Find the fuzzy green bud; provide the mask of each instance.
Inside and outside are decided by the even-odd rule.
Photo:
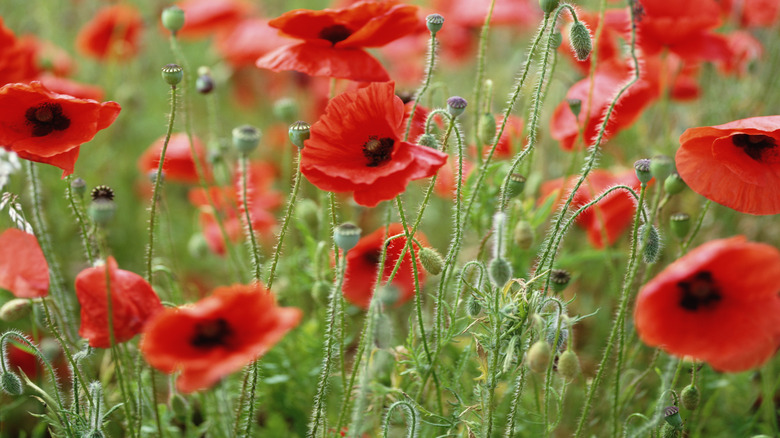
[[[188,252],[192,258],[199,259],[207,256],[210,251],[208,243],[205,237],[202,233],[194,233],[190,238],[187,245]]]
[[[696,387],[692,385],[688,385],[682,390],[681,395],[681,400],[683,407],[688,410],[694,410],[698,407],[700,399],[700,392]]]
[[[381,286],[377,292],[379,295],[379,299],[382,304],[387,305],[395,305],[401,297],[401,291],[396,287],[392,285],[385,285]]]
[[[482,310],[482,307],[478,299],[473,295],[469,295],[466,303],[466,307],[467,313],[470,317],[474,318],[478,317]]]
[[[570,44],[575,54],[575,58],[579,61],[585,61],[589,56],[592,50],[592,43],[589,31],[585,24],[581,21],[577,21],[571,26],[570,33]]]
[[[563,291],[567,286],[571,280],[571,276],[569,272],[565,270],[561,269],[553,269],[550,274],[550,281],[556,294]]]
[[[295,207],[295,215],[310,230],[317,230],[319,223],[319,215],[320,209],[316,202],[310,199],[303,199],[298,201]]]
[[[443,26],[444,21],[445,21],[443,16],[439,14],[431,14],[426,17],[426,23],[427,27],[431,33],[434,37],[438,31],[440,31]]]
[[[306,140],[310,139],[310,132],[311,128],[310,124],[304,121],[296,121],[290,125],[288,131],[288,135],[292,143],[300,149],[302,149]]]
[[[334,241],[339,248],[346,252],[353,248],[358,242],[360,238],[361,230],[357,225],[347,222],[336,227],[334,231]]]
[[[681,416],[680,416],[678,407],[674,406],[669,406],[664,409],[664,421],[671,426],[676,429],[680,429],[682,427],[683,423]]]
[[[79,198],[83,198],[83,197],[86,192],[86,182],[82,178],[78,177],[72,180],[70,184],[72,190]]]
[[[661,429],[661,438],[677,438],[678,436],[678,429],[677,429],[669,424],[665,423],[664,423]]]
[[[550,39],[550,44],[553,49],[558,49],[561,45],[563,41],[562,35],[560,31],[556,31],[549,37]]]
[[[505,258],[494,258],[489,265],[489,277],[494,284],[499,287],[503,286],[512,278],[512,266]]]
[[[162,25],[174,35],[185,25],[185,12],[178,6],[174,5],[163,10],[161,16]]]
[[[549,344],[545,341],[539,340],[532,345],[528,351],[526,359],[528,367],[533,371],[539,373],[544,373],[549,365],[551,357],[551,349]]]
[[[559,4],[559,0],[539,0],[539,4],[542,10],[545,14],[546,15],[550,14],[555,11]]]
[[[2,373],[0,377],[0,385],[4,391],[13,396],[18,396],[22,394],[23,390],[23,384],[20,378],[14,373],[7,371]]]
[[[161,69],[162,77],[165,81],[167,83],[173,87],[180,83],[183,78],[183,69],[179,65],[175,64],[168,64]]]
[[[513,230],[513,240],[516,245],[523,250],[527,250],[531,248],[533,244],[534,240],[534,232],[529,222],[525,221],[519,221],[515,226]]]
[[[664,182],[664,187],[667,193],[671,195],[674,195],[679,193],[687,187],[686,183],[684,181],[677,172],[674,172],[668,176]]]
[[[232,129],[232,142],[234,147],[243,155],[248,155],[258,147],[261,138],[261,134],[260,130],[253,126],[249,125],[243,125]]]
[[[565,380],[571,381],[580,373],[580,365],[578,357],[572,350],[566,350],[559,357],[557,365],[557,371]]]
[[[419,258],[422,265],[426,271],[433,275],[439,275],[443,269],[444,263],[443,257],[441,256],[439,252],[432,248],[424,247],[419,250]]]
[[[30,314],[32,307],[30,299],[22,298],[15,298],[4,303],[0,309],[0,319],[7,322],[11,322],[19,320]]]
[[[642,247],[643,261],[647,264],[651,264],[656,262],[660,256],[663,244],[660,234],[657,228],[653,225],[648,226],[647,224],[642,224],[639,229],[639,237],[643,236],[647,234],[645,243],[643,249]]]
[[[440,147],[440,143],[435,135],[428,133],[426,133],[419,136],[417,140],[417,144],[428,147],[438,150]]]
[[[525,187],[526,181],[526,177],[518,173],[512,173],[509,177],[509,183],[507,188],[508,192],[508,196],[512,198],[516,197],[523,193]]]
[[[666,179],[675,169],[675,164],[672,158],[668,156],[664,155],[656,155],[651,159],[650,168],[651,173],[658,181],[662,181]]]
[[[291,123],[298,119],[299,109],[297,102],[291,98],[287,97],[276,100],[273,105],[273,113],[276,118],[286,123]]]
[[[464,112],[467,105],[467,100],[459,96],[454,96],[447,99],[447,103],[448,107],[447,109],[450,115],[454,117],[458,117]]]
[[[314,283],[312,287],[312,296],[314,300],[320,303],[325,303],[329,294],[330,286],[327,282],[321,280]]]
[[[495,116],[491,113],[487,112],[481,115],[478,124],[478,137],[482,143],[482,144],[487,145],[492,144],[495,138],[497,129]]]
[[[634,162],[634,167],[637,178],[642,185],[646,185],[653,177],[651,170],[651,159],[641,159]]]
[[[690,230],[691,225],[690,220],[690,216],[685,213],[675,213],[670,216],[670,226],[674,234],[677,238],[681,240],[685,238],[688,234]]]

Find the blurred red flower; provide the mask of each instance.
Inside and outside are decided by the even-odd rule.
[[[499,140],[493,155],[493,158],[497,160],[506,160],[512,158],[524,148],[524,142],[523,131],[524,123],[522,118],[514,115],[510,115],[500,139]],[[487,145],[482,145],[482,151],[483,157],[487,157],[492,146],[492,143]],[[495,133],[497,136],[500,127],[503,121],[503,115],[496,117],[496,126]]]
[[[631,225],[636,208],[636,200],[623,189],[614,191],[579,215],[576,221],[578,225],[586,230],[590,244],[594,247],[600,249],[608,245],[613,245],[627,228]],[[597,169],[590,173],[575,195],[569,211],[574,211],[596,198],[607,189],[616,185],[625,185],[631,187],[638,192],[640,188],[640,183],[633,170],[615,174],[605,170]],[[565,191],[563,178],[543,183],[541,187],[541,200],[555,192],[561,203],[563,196],[568,195],[576,180],[573,176],[565,183]],[[602,240],[606,236],[606,243]]]
[[[72,174],[78,156],[80,145],[91,140],[97,132],[111,125],[122,108],[115,102],[101,102],[54,93],[37,81],[28,84],[8,84],[0,88],[0,143],[4,148],[15,152],[22,158],[32,161],[50,164],[63,169],[63,176]]]
[[[185,22],[183,27],[177,32],[177,36],[190,39],[210,36],[231,30],[242,20],[249,16],[255,11],[251,3],[241,0],[187,0],[176,4],[185,12]]]
[[[367,309],[374,291],[377,278],[377,272],[385,237],[404,233],[403,225],[396,223],[391,223],[388,231],[383,227],[360,239],[356,246],[347,253],[347,266],[342,290],[345,298],[351,303],[359,307]],[[389,289],[398,291],[398,297],[383,297],[386,304],[399,305],[414,297],[414,280],[411,253],[406,253]],[[387,281],[407,242],[406,237],[400,237],[391,241],[387,247],[387,253],[381,282]],[[424,282],[426,275],[419,259],[419,246],[413,245],[417,260],[418,277],[421,287]],[[425,246],[427,241],[422,233],[418,232],[414,237]]]
[[[780,346],[780,296],[777,292],[780,281],[780,252],[770,245],[745,241],[744,237],[739,236],[705,243],[671,264],[641,289],[637,298],[634,318],[637,331],[643,342],[651,346],[657,346],[675,356],[689,356],[707,362],[718,371],[737,372],[758,367],[771,357]]]
[[[168,146],[163,167],[164,176],[166,181],[194,184],[198,183],[197,165],[192,155],[188,137],[185,133],[176,133],[171,136]],[[159,166],[159,160],[166,136],[162,136],[152,143],[139,159],[138,164],[139,171],[145,176],[152,172],[156,172]],[[204,178],[211,179],[204,145],[198,138],[193,136],[193,147],[200,163],[200,168],[207,173]]]
[[[757,215],[767,215],[780,213],[780,169],[780,116],[765,116],[739,120],[716,126],[691,128],[685,131],[680,138],[681,145],[676,154],[675,160],[679,174],[691,189],[703,196],[725,206],[741,212]]]
[[[110,288],[114,339],[118,343],[127,341],[140,333],[149,319],[164,308],[150,285],[140,276],[132,272],[119,269],[114,257],[109,257],[104,265],[85,269],[78,274],[75,281],[76,295],[81,307],[81,321],[79,335],[89,341],[89,345],[96,348],[109,348],[111,344],[109,328],[107,297],[107,282]]]
[[[402,141],[406,126],[404,121],[405,109],[401,99],[394,95],[394,83],[373,83],[362,89],[341,94],[330,101],[323,116],[311,128],[311,135],[302,151],[301,166],[303,173],[311,183],[323,190],[338,192],[352,192],[356,203],[372,208],[382,201],[389,200],[403,192],[410,181],[432,176],[447,161],[447,155],[431,148]]]
[[[136,7],[128,4],[117,4],[100,9],[91,21],[86,24],[77,35],[76,44],[77,49],[85,55],[102,60],[120,61],[129,59],[138,53],[140,36],[143,26],[143,21],[140,13]]]
[[[415,31],[419,23],[417,16],[417,6],[401,4],[394,0],[372,1],[362,1],[342,9],[327,9],[319,11],[301,9],[290,11],[270,21],[269,25],[280,30],[284,34],[304,41],[297,44],[283,46],[257,60],[257,67],[278,71],[294,70],[313,76],[322,76],[368,82],[386,82],[390,78],[380,63],[363,49],[369,47],[379,47]]]
[[[776,0],[718,0],[723,12],[733,17],[741,26],[748,27],[772,27],[780,18],[780,3]]]
[[[268,20],[263,18],[252,18],[242,20],[231,27],[229,31],[219,33],[215,42],[216,51],[223,57],[235,68],[254,65],[258,58],[270,52],[287,43],[287,39],[279,35],[277,30],[268,25]]]
[[[47,296],[49,287],[49,271],[47,262],[35,236],[15,228],[11,228],[4,231],[0,236],[0,287],[9,290],[18,298],[34,298]]]
[[[166,310],[156,317],[148,324],[141,342],[140,349],[149,364],[166,373],[182,371],[177,380],[177,389],[185,394],[211,387],[220,379],[238,370],[263,355],[300,321],[302,314],[299,309],[290,307],[278,307],[272,294],[260,284],[250,285],[236,285],[218,288],[209,296],[192,305]]]
[[[4,26],[2,17],[0,17],[0,86],[10,83],[21,82],[31,80],[41,73],[41,68],[38,66],[35,52],[29,44],[23,44],[21,40],[17,39],[14,33],[9,29]]]

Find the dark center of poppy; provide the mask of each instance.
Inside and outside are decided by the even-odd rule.
[[[680,293],[680,299],[679,304],[683,309],[694,312],[702,308],[713,308],[722,298],[720,291],[712,275],[709,271],[701,271],[687,279],[677,283]]]
[[[375,136],[370,136],[368,141],[363,146],[363,154],[368,160],[367,167],[377,167],[390,160],[394,144],[394,140],[388,137],[378,138]]]
[[[210,349],[220,346],[229,347],[229,338],[233,336],[233,331],[227,321],[221,317],[216,319],[200,322],[195,325],[195,332],[190,341],[190,343],[193,347],[201,349]]]
[[[56,130],[61,131],[67,129],[70,125],[70,119],[63,114],[61,104],[46,102],[33,107],[28,108],[25,113],[27,124],[32,125],[32,137],[39,137],[45,136]]]
[[[335,24],[324,28],[319,32],[318,37],[325,40],[330,41],[334,45],[339,42],[344,40],[351,36],[352,32],[349,28],[341,24]]]
[[[750,157],[756,161],[764,163],[773,163],[780,162],[780,151],[777,146],[775,139],[765,135],[752,135],[740,133],[732,136],[732,141],[734,145],[742,149]]]
[[[363,254],[363,258],[366,263],[374,266],[378,265],[380,260],[381,254],[381,250],[377,248],[378,249],[369,250]]]

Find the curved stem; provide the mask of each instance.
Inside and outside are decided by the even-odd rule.
[[[271,289],[274,281],[276,268],[281,251],[288,226],[293,214],[292,211],[296,201],[301,179],[302,180],[300,163],[301,157],[301,152],[299,149],[296,165],[297,170],[295,176],[291,195],[288,201],[287,208],[282,222],[282,226],[272,260],[269,274],[267,282],[266,281],[268,289]]]

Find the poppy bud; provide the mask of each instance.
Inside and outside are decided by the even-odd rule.
[[[282,98],[274,102],[273,107],[273,112],[276,117],[286,123],[291,123],[297,119],[299,111],[298,106],[294,99],[288,98]]]
[[[469,295],[467,300],[466,307],[467,313],[470,317],[475,318],[481,313],[482,307],[480,303],[477,298],[473,295]]]
[[[104,438],[105,435],[104,435],[102,431],[96,429],[94,430],[93,430],[86,435],[86,438]]]
[[[209,254],[209,248],[208,243],[205,237],[202,233],[194,233],[190,238],[188,242],[187,247],[189,253],[191,257],[195,259],[199,259],[204,257]]]
[[[559,0],[539,0],[539,4],[543,12],[547,15],[555,11],[559,4]]]
[[[580,369],[580,365],[578,357],[572,350],[567,350],[560,355],[557,365],[557,371],[566,381],[572,381],[579,373]]]
[[[534,232],[529,222],[525,221],[519,221],[515,226],[513,232],[513,240],[516,245],[520,248],[525,250],[530,249],[533,244],[534,238]]]
[[[634,167],[636,174],[637,178],[642,185],[646,185],[653,177],[651,170],[651,159],[641,159],[634,162]]]
[[[675,213],[670,216],[670,226],[673,232],[677,238],[681,240],[685,238],[690,230],[690,216],[685,213]]]
[[[678,407],[674,406],[669,406],[664,409],[664,420],[671,426],[675,429],[680,429],[683,423],[679,411]]]
[[[380,302],[384,305],[395,305],[401,297],[401,291],[396,287],[392,285],[382,285],[377,292],[379,294],[379,298]]]
[[[429,133],[425,133],[418,137],[417,142],[418,145],[429,147],[433,149],[440,149],[440,144],[438,140],[435,135]]]
[[[317,302],[322,303],[326,302],[330,287],[328,283],[322,280],[315,282],[312,288],[312,296]]]
[[[557,31],[550,36],[550,43],[552,47],[552,48],[557,49],[560,47],[563,41],[561,32]]]
[[[658,181],[665,180],[675,169],[675,165],[673,160],[669,156],[663,155],[655,155],[651,160],[650,166],[650,170],[652,174]]]
[[[444,261],[441,255],[433,248],[424,247],[420,249],[419,254],[420,261],[425,270],[431,274],[436,275],[440,274],[442,270],[444,265]]]
[[[665,423],[662,427],[661,432],[661,438],[677,438],[678,436],[678,430],[672,426],[668,424]]]
[[[496,119],[492,113],[486,112],[481,115],[478,124],[478,137],[484,145],[492,144],[496,135]]]
[[[551,326],[548,329],[546,333],[546,339],[548,344],[552,346],[553,350],[555,350],[556,354],[565,348],[565,344],[568,339],[569,334],[567,329],[563,327],[559,328],[560,324],[556,322]]]
[[[296,217],[300,220],[311,230],[317,230],[319,223],[319,212],[320,210],[316,202],[310,199],[302,199],[297,204],[295,208],[296,210]]]
[[[512,276],[512,266],[505,258],[495,258],[490,262],[489,269],[489,275],[491,280],[495,285],[500,287],[506,284]]]
[[[449,114],[453,116],[453,117],[457,117],[462,114],[467,106],[467,100],[459,96],[454,96],[447,99],[448,110]]]
[[[162,23],[164,27],[170,31],[174,35],[184,26],[185,22],[185,14],[183,10],[178,6],[174,5],[163,10],[161,16]]]
[[[545,372],[550,361],[551,353],[551,349],[547,341],[539,340],[531,346],[527,353],[527,366],[533,371],[539,373],[543,373]]]
[[[509,197],[513,198],[523,193],[525,187],[526,179],[524,176],[518,173],[512,173],[509,177],[509,183],[507,188]]]
[[[688,385],[682,390],[681,395],[681,401],[683,406],[688,410],[695,410],[698,406],[700,398],[700,394],[698,389],[692,385]]]
[[[180,83],[183,78],[183,69],[179,65],[175,64],[168,64],[161,69],[163,78],[167,83],[173,87]]]
[[[569,283],[571,279],[571,275],[568,271],[561,269],[553,269],[550,274],[550,280],[553,286],[554,293],[559,293],[563,291]]]
[[[579,117],[579,115],[581,111],[582,105],[582,101],[579,99],[567,99],[567,103],[570,109],[575,116],[575,118]]]
[[[361,230],[359,227],[352,223],[347,222],[337,226],[334,230],[334,241],[339,248],[346,252],[353,248],[358,242],[360,238]]]
[[[214,83],[213,79],[210,74],[200,74],[197,79],[195,83],[197,91],[202,94],[209,94],[214,88]]]
[[[588,30],[585,24],[581,21],[577,21],[571,26],[570,33],[570,42],[571,46],[574,51],[576,59],[579,61],[585,61],[589,56],[592,49],[592,41]]]
[[[7,322],[11,322],[16,321],[25,317],[29,314],[32,308],[31,301],[25,298],[16,298],[8,301],[0,307],[0,319]]]
[[[683,180],[677,172],[672,172],[666,179],[664,183],[664,187],[667,193],[671,195],[677,194],[687,187],[686,183]]]
[[[243,125],[232,129],[232,142],[234,146],[241,154],[245,155],[249,154],[258,147],[261,136],[260,130],[250,125]]]
[[[0,385],[4,391],[11,395],[16,396],[21,395],[23,391],[23,385],[21,379],[14,373],[7,371],[2,373],[0,377]]]
[[[78,177],[73,179],[70,184],[73,191],[79,198],[83,198],[86,191],[86,182],[82,178]]]
[[[431,34],[435,36],[438,31],[442,28],[444,21],[444,17],[439,14],[431,14],[426,17],[426,24]]]
[[[658,229],[653,225],[648,226],[646,223],[639,227],[639,236],[643,236],[647,233],[646,241],[642,249],[643,255],[643,259],[646,264],[651,264],[657,261],[661,252],[663,244]]]
[[[311,127],[309,123],[302,121],[297,121],[290,125],[288,130],[288,134],[291,142],[295,145],[300,149],[302,149],[306,140],[310,139],[310,129]]]

